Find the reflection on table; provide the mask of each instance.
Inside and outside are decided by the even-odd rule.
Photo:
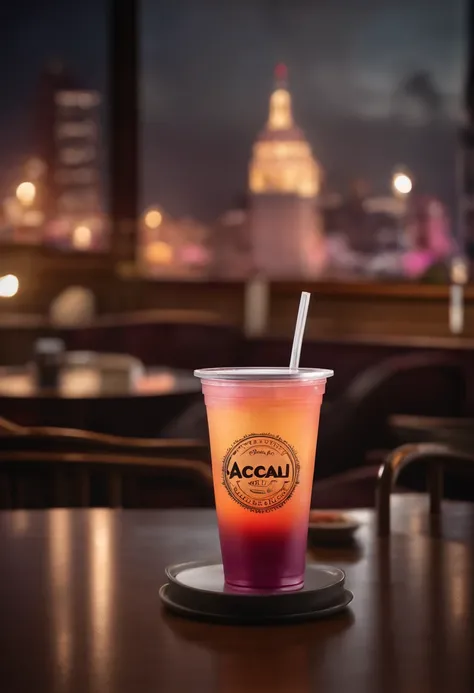
[[[362,524],[356,547],[312,550],[309,559],[340,566],[346,571],[348,584],[356,595],[349,611],[330,620],[285,627],[239,628],[186,621],[161,610],[157,587],[163,582],[165,565],[185,560],[195,560],[218,554],[218,536],[214,511],[101,511],[0,512],[0,555],[10,557],[2,563],[0,649],[4,666],[0,678],[2,690],[29,693],[33,690],[79,693],[98,690],[113,693],[204,691],[223,693],[293,692],[366,693],[413,691],[420,693],[463,693],[471,690],[474,679],[472,648],[474,633],[474,509],[467,503],[445,503],[443,540],[427,536],[427,503],[424,497],[408,496],[393,498],[394,530],[390,541],[376,539],[373,512],[360,511],[355,514]],[[25,643],[28,643],[28,666],[24,665]]]

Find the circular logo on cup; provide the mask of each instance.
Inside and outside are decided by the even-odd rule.
[[[299,463],[296,452],[292,446],[278,436],[271,434],[252,434],[244,437],[234,443],[228,451],[223,461],[223,483],[232,499],[244,508],[256,512],[268,512],[282,507],[291,497],[298,483],[299,469]]]

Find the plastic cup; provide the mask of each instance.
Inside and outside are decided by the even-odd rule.
[[[226,583],[231,589],[243,591],[271,591],[294,590],[303,587],[309,515],[320,410],[327,377],[333,376],[333,371],[320,369],[256,368],[231,368],[227,369],[202,369],[194,372],[201,380],[206,404],[210,438],[214,487],[221,548]]]

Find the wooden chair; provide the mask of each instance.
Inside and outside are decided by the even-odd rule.
[[[361,373],[348,388],[344,395],[336,401],[323,404],[319,435],[316,477],[321,478],[362,466],[365,462],[369,451],[375,449],[392,450],[397,443],[389,424],[389,417],[396,413],[430,416],[461,416],[464,410],[465,396],[465,380],[462,368],[445,354],[413,353],[388,359]]]
[[[413,464],[422,462],[427,465],[427,482],[430,499],[430,532],[432,536],[440,536],[440,518],[444,484],[444,474],[446,470],[455,470],[460,474],[471,479],[471,486],[474,479],[474,455],[453,448],[447,445],[431,443],[420,443],[401,446],[389,454],[385,462],[379,469],[376,500],[377,514],[377,527],[379,536],[386,537],[390,534],[390,501],[392,490],[402,471]]]
[[[156,458],[126,454],[87,452],[79,453],[8,450],[0,452],[0,508],[103,507],[212,507],[213,501],[212,473],[210,466],[195,460]]]
[[[8,436],[21,435],[26,430],[24,427],[17,424],[7,419],[0,417],[0,437],[4,436]]]
[[[194,440],[126,438],[81,430],[50,427],[25,427],[0,417],[0,507],[20,507],[29,506],[50,507],[68,505],[83,507],[91,503],[115,507],[138,507],[145,506],[158,507],[207,506],[212,504],[212,478],[207,444]]]
[[[210,459],[208,445],[203,441],[192,439],[164,439],[132,438],[99,433],[84,430],[55,427],[28,427],[19,425],[7,419],[0,417],[0,428],[1,448],[5,450],[20,451],[28,449],[43,452],[61,451],[66,452],[102,452],[110,454],[114,451],[132,454],[136,456],[144,456],[174,458],[181,458],[206,462]]]

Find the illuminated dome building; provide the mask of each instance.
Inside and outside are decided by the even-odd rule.
[[[302,131],[294,124],[291,97],[286,85],[287,71],[285,65],[279,65],[275,72],[275,87],[270,99],[269,119],[254,145],[249,174],[249,185],[251,196],[250,224],[253,250],[253,262],[256,270],[270,277],[294,277],[317,274],[325,263],[324,243],[321,237],[315,203],[320,190],[321,180],[321,170]]]

